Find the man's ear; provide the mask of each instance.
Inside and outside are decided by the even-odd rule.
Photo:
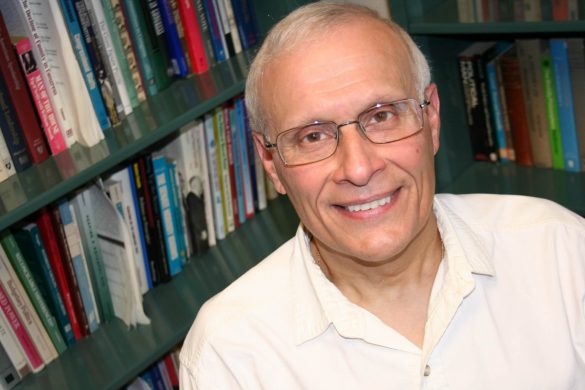
[[[272,182],[276,191],[281,194],[286,194],[286,191],[277,173],[275,163],[278,163],[274,160],[279,158],[276,154],[264,147],[264,138],[262,134],[253,131],[252,135],[254,142],[256,151],[259,156],[267,176]]]
[[[428,125],[430,129],[433,143],[434,154],[438,153],[440,142],[440,103],[437,86],[434,82],[426,88],[425,93],[425,97],[430,103],[427,109],[427,116]]]

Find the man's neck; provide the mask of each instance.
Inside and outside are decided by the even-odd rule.
[[[324,273],[350,301],[368,310],[419,347],[422,345],[430,295],[437,271],[443,255],[443,245],[436,225],[436,221],[432,215],[432,219],[406,249],[391,257],[387,261],[374,264],[361,261],[336,258],[336,254],[314,240],[311,245],[314,257]]]

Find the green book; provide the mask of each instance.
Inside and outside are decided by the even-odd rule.
[[[60,354],[65,351],[67,347],[58,327],[56,320],[42,296],[35,280],[13,235],[9,232],[5,230],[0,237],[0,242],[6,253],[10,262],[22,284],[41,320],[58,354]]]
[[[556,96],[553,64],[549,53],[547,40],[545,40],[547,47],[542,46],[541,59],[540,63],[541,69],[545,107],[552,157],[552,166],[556,169],[564,170],[564,162],[562,146],[562,142]]]
[[[91,282],[94,291],[100,317],[103,322],[109,321],[114,318],[114,310],[101,250],[98,241],[95,218],[92,199],[92,192],[97,189],[93,187],[89,187],[75,195],[71,200],[73,206],[80,231],[83,249],[87,260]]]

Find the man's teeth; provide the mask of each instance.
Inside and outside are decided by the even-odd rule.
[[[382,206],[390,202],[391,198],[391,196],[387,196],[387,197],[367,203],[356,205],[347,206],[347,210],[351,212],[362,211],[373,209],[378,208],[376,207]]]

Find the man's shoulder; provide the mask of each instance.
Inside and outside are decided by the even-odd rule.
[[[186,339],[182,359],[195,361],[203,348],[214,340],[225,338],[235,333],[242,333],[254,323],[261,322],[264,318],[268,320],[275,319],[283,309],[291,295],[290,262],[295,239],[291,239],[216,295],[203,304],[199,311]]]
[[[449,213],[456,215],[470,225],[481,226],[487,228],[517,228],[541,225],[553,223],[585,229],[585,221],[582,217],[554,202],[546,199],[528,196],[518,195],[472,194],[459,195],[447,194],[438,194],[435,199]]]

